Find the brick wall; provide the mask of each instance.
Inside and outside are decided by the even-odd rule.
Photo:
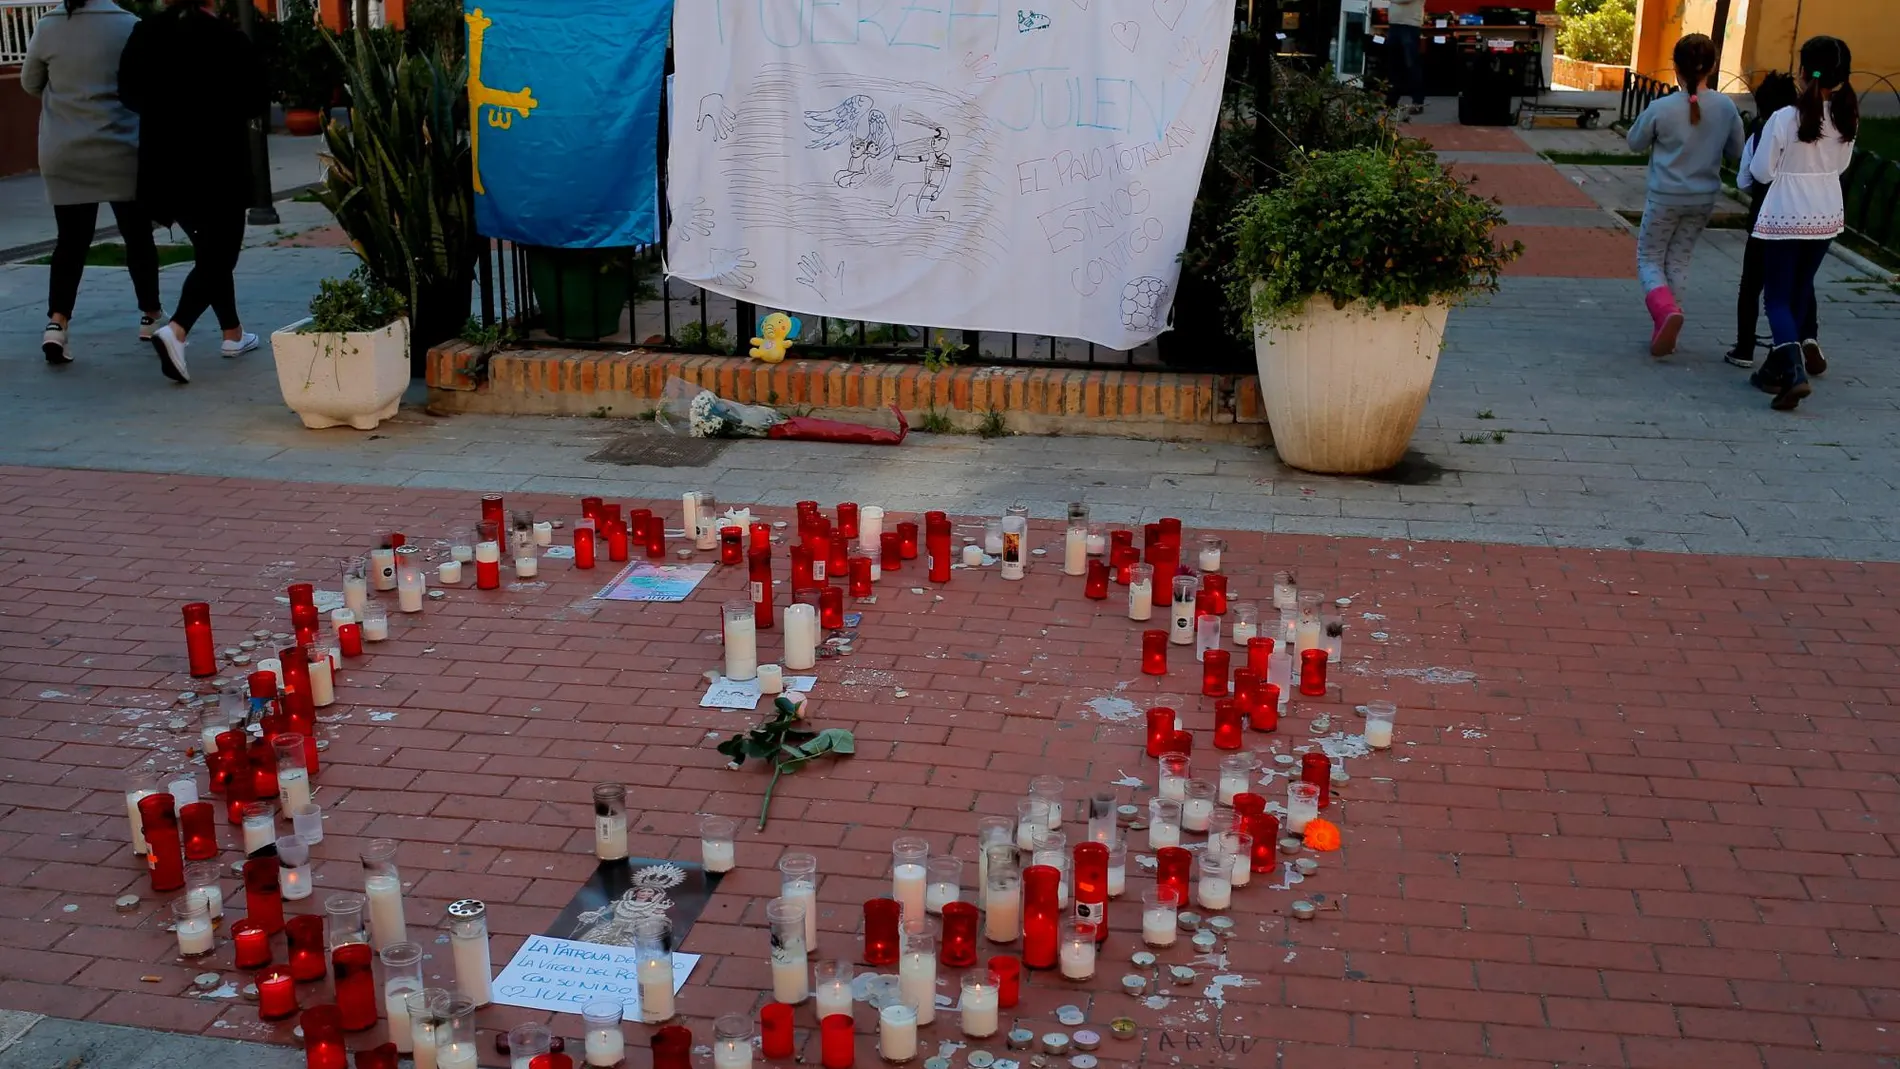
[[[37,139],[39,116],[39,101],[26,93],[20,86],[19,68],[15,66],[0,66],[0,178],[35,171],[37,167]]]

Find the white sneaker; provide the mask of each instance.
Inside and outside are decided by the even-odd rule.
[[[157,321],[154,317],[147,315],[142,315],[139,322],[139,340],[149,342],[157,326]]]
[[[190,379],[185,357],[186,344],[173,325],[168,323],[154,331],[150,340],[159,357],[162,371],[168,378],[180,383],[188,383]]]
[[[68,329],[55,322],[49,321],[44,329],[42,349],[47,363],[55,365],[64,365],[73,362],[68,350]]]
[[[254,333],[244,332],[237,341],[225,340],[221,343],[221,353],[223,357],[228,358],[235,357],[258,348],[260,339]]]

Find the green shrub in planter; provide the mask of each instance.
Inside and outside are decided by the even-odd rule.
[[[1498,205],[1477,195],[1440,165],[1433,153],[1414,142],[1401,141],[1393,146],[1322,152],[1294,158],[1290,181],[1241,205],[1232,224],[1235,254],[1230,264],[1228,295],[1248,325],[1283,323],[1295,317],[1315,295],[1330,299],[1337,308],[1356,304],[1388,310],[1458,300],[1476,292],[1495,292],[1502,268],[1521,253],[1522,245],[1498,246],[1491,234],[1504,220]]]

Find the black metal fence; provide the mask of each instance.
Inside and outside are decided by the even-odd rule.
[[[784,311],[801,319],[801,335],[793,340],[796,353],[842,359],[917,362],[938,367],[958,362],[1080,368],[1217,370],[1222,356],[1174,347],[1165,359],[1154,341],[1133,350],[1114,350],[1079,339],[804,316],[794,310],[765,308],[710,292],[691,283],[667,277],[662,269],[667,226],[662,218],[660,243],[652,247],[591,252],[529,248],[498,240],[489,241],[478,272],[482,326],[512,344],[557,343],[563,347],[616,350],[634,348],[745,355],[761,321],[773,311]],[[1278,5],[1243,3],[1234,43],[1237,52],[1246,33],[1268,41],[1278,26]],[[659,205],[663,214],[667,206],[667,132],[663,119],[659,136]],[[1265,92],[1271,66],[1257,62],[1243,64],[1256,92]],[[663,96],[659,114],[669,112]],[[670,50],[665,69],[672,73]]]

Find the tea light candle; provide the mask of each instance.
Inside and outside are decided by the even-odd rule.
[[[774,664],[764,664],[758,666],[757,675],[761,695],[773,696],[783,692],[783,676],[781,666]]]
[[[553,538],[553,524],[549,521],[536,521],[532,527],[534,543],[538,546],[551,546]]]
[[[441,563],[438,567],[438,583],[443,586],[456,585],[461,582],[462,572],[462,562],[455,560],[449,560]]]
[[[879,1015],[879,1053],[884,1060],[896,1062],[907,1061],[915,1057],[917,1046],[917,1013],[909,1006],[901,1004],[883,1006]]]
[[[982,565],[984,556],[984,549],[972,543],[964,546],[962,552],[962,563],[967,567],[978,567]],[[1000,553],[1000,543],[997,551]]]

